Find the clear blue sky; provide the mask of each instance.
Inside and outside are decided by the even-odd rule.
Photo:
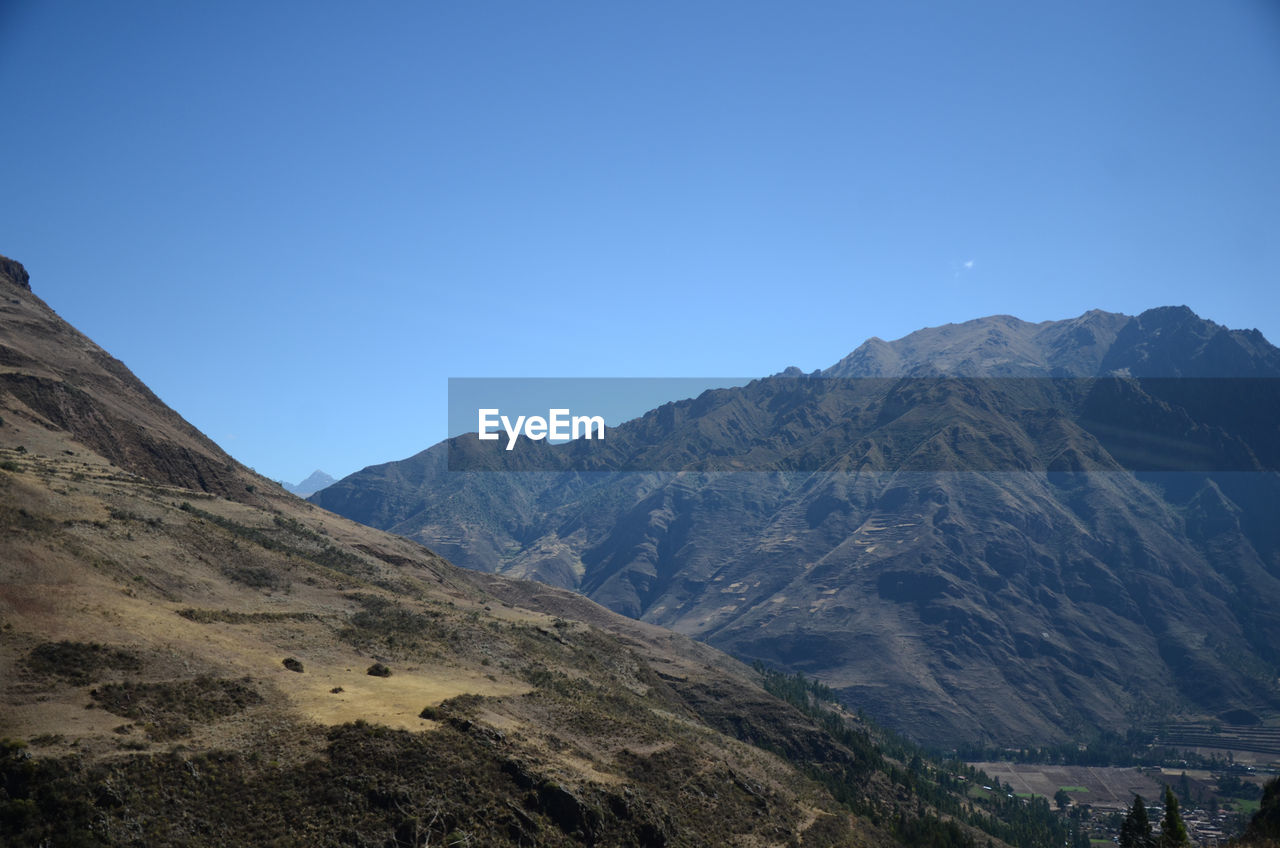
[[[273,478],[297,481],[318,466],[337,475],[419,451],[445,436],[447,377],[759,375],[831,365],[870,335],[893,339],[921,327],[1004,312],[1035,321],[1183,303],[1219,323],[1280,334],[1280,5],[1268,0],[756,2],[521,2],[79,2],[0,0],[0,252],[26,263],[39,296],[136,371],[160,396],[238,458]]]

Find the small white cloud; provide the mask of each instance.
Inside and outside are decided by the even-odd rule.
[[[972,270],[975,264],[974,260],[971,259],[964,262],[962,267],[966,270]]]

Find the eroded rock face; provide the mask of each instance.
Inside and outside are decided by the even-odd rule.
[[[0,280],[30,291],[29,275],[24,266],[20,263],[7,257],[0,255]]]

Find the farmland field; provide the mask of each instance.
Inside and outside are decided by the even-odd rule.
[[[1014,794],[1034,793],[1051,799],[1059,789],[1065,789],[1075,802],[1101,808],[1125,809],[1131,802],[1135,793],[1150,801],[1164,792],[1161,783],[1135,768],[1068,766],[998,762],[972,763],[993,778],[1012,787]]]

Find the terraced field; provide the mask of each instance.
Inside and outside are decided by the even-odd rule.
[[[973,763],[993,778],[1011,786],[1015,793],[1031,793],[1052,798],[1059,789],[1065,789],[1075,802],[1105,809],[1126,809],[1136,794],[1151,800],[1164,791],[1162,785],[1136,768],[1061,766],[999,762]]]
[[[1249,762],[1280,763],[1280,727],[1227,725],[1203,723],[1186,723],[1166,726],[1156,737],[1158,743],[1181,749],[1191,749],[1222,753],[1229,752],[1237,759]]]

